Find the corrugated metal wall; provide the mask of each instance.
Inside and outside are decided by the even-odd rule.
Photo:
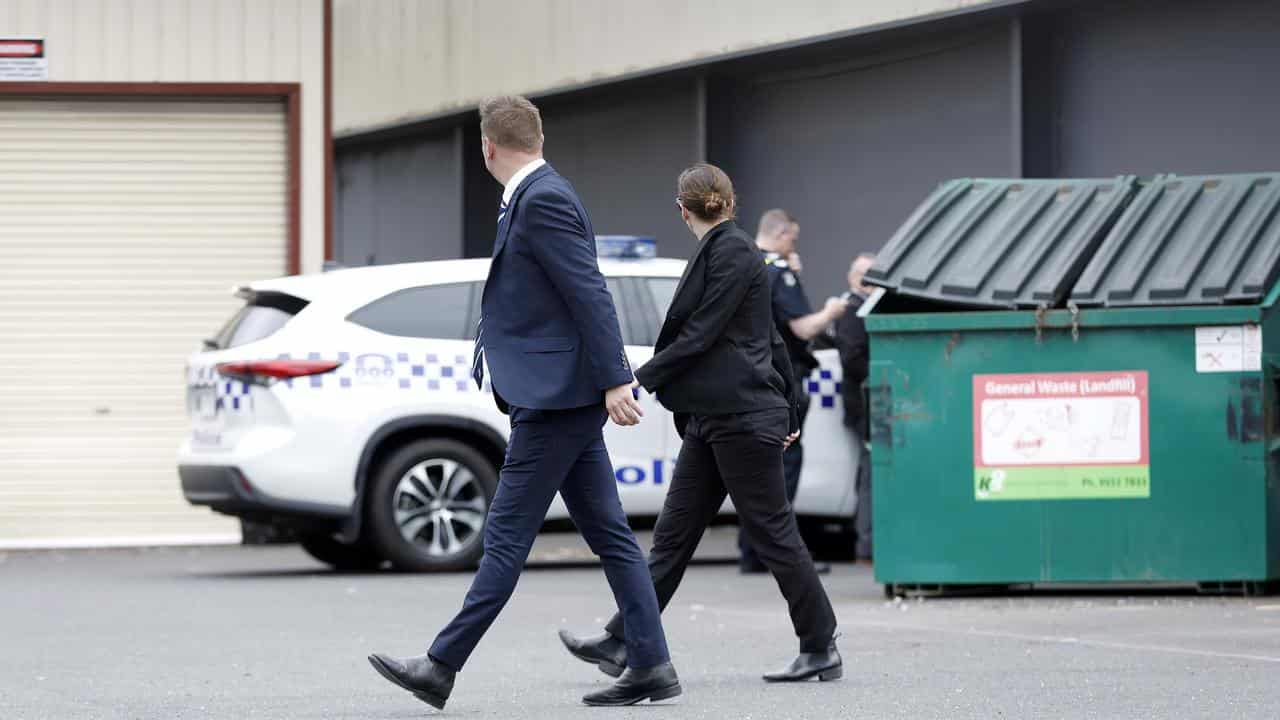
[[[1055,17],[1052,37],[1054,78],[1048,87],[1055,119],[1050,137],[1041,139],[1053,147],[1053,172],[1068,176],[1171,172],[1186,174],[1265,171],[1280,168],[1280,145],[1275,128],[1280,127],[1280,93],[1274,92],[1276,68],[1280,68],[1280,3],[1245,0],[1199,1],[1177,0],[1159,3],[1126,2],[1101,4]]]
[[[753,234],[761,212],[774,206],[790,210],[801,223],[800,249],[805,287],[814,303],[847,289],[846,273],[854,255],[880,248],[919,203],[944,179],[967,176],[1007,176],[1015,166],[1013,93],[1009,25],[1002,24],[988,31],[950,36],[934,42],[874,50],[834,62],[775,61],[771,69],[736,78],[713,93],[711,160],[722,165],[735,181],[740,199],[740,223]]]
[[[598,234],[654,235],[660,252],[665,256],[682,257],[692,252],[695,243],[674,205],[678,173],[700,159],[699,97],[692,79],[597,94],[577,101],[545,104],[543,111],[547,159],[577,188]]]
[[[511,92],[530,93],[591,82],[677,63],[709,59],[728,53],[922,16],[991,4],[985,0],[795,0],[782,6],[772,0],[651,0],[647,2],[592,2],[585,0],[527,0],[520,2],[476,2],[472,0],[335,0],[335,54],[345,60],[335,68],[335,131],[339,134],[397,123],[414,117],[465,108],[484,96]]]
[[[466,256],[486,257],[491,253],[501,188],[483,166],[475,116],[467,116],[454,129],[417,134],[407,138],[338,146],[338,259],[346,265],[357,265]],[[682,79],[542,103],[546,158],[575,185],[599,234],[648,234],[658,238],[660,253],[681,257],[692,250],[693,242],[673,205],[677,173],[700,158],[699,98],[695,80]]]
[[[455,258],[463,255],[462,185],[461,178],[461,131],[457,130],[345,150],[337,156],[336,172],[337,192],[335,231],[335,259],[346,266],[354,266]]]
[[[302,116],[301,259],[304,270],[319,270],[324,258],[324,183],[323,0],[6,0],[0,0],[0,30],[5,36],[46,38],[50,81],[61,82],[302,82]]]

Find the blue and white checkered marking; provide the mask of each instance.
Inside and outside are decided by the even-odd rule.
[[[339,352],[335,359],[343,364],[333,372],[282,381],[284,387],[290,389],[329,389],[390,388],[408,391],[446,392],[464,393],[477,392],[470,375],[470,357],[464,354],[444,353],[361,353]],[[317,360],[335,357],[333,353],[326,354],[312,352],[304,354],[306,359]],[[287,353],[279,355],[278,359],[287,360],[296,357]],[[487,378],[482,392],[491,392]]]
[[[227,379],[217,372],[216,365],[188,367],[188,385],[192,391],[212,390],[214,397],[214,407],[201,409],[205,411],[219,412],[224,411],[234,413],[249,412],[253,411],[253,398],[250,385],[243,381]]]
[[[806,383],[807,392],[816,398],[822,408],[834,408],[836,399],[842,389],[842,383],[834,379],[832,370],[818,368],[812,372]]]
[[[319,389],[391,388],[408,391],[468,393],[477,391],[470,377],[470,358],[462,354],[438,353],[360,353],[338,352],[336,358],[342,365],[334,372],[281,381],[280,386],[290,390]],[[234,412],[251,411],[253,401],[251,384],[221,376],[214,365],[188,367],[188,385],[193,389],[214,388],[218,408]],[[843,383],[834,379],[832,370],[819,368],[814,370],[805,383],[806,392],[812,396],[821,408],[834,408]],[[315,360],[335,357],[332,353],[309,352],[296,355],[300,358]],[[486,375],[482,392],[492,393],[489,379]],[[294,355],[286,353],[276,356],[282,360],[294,359]]]

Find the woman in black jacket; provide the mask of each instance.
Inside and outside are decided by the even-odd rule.
[[[793,376],[785,347],[773,323],[768,276],[763,258],[752,239],[733,222],[735,201],[731,180],[716,166],[701,163],[684,171],[679,178],[677,203],[684,221],[700,242],[680,281],[658,339],[652,359],[636,371],[637,380],[673,413],[683,442],[662,512],[658,519],[648,561],[660,604],[664,609],[677,588],[700,539],[728,495],[732,499],[744,529],[785,596],[800,645],[800,656],[783,671],[764,675],[766,681],[832,680],[842,676],[842,663],[834,643],[835,616],[800,534],[786,495],[782,461],[782,450],[798,436]],[[615,615],[602,635],[582,640],[562,630],[560,636],[571,653],[615,676],[627,665],[621,616]]]

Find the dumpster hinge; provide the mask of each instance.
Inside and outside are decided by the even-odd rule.
[[[1035,330],[1035,340],[1037,345],[1041,344],[1043,340],[1043,335],[1044,323],[1048,307],[1046,304],[1042,303],[1036,309],[1034,314]]]
[[[1079,307],[1073,302],[1069,301],[1067,306],[1071,316],[1071,333],[1073,342],[1077,342],[1079,337]]]

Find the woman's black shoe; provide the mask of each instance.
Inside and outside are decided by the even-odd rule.
[[[815,653],[802,653],[785,669],[779,672],[764,674],[763,679],[767,682],[796,682],[808,680],[816,676],[821,681],[827,681],[839,679],[843,675],[842,664],[842,659],[836,648],[835,640],[833,639],[826,651]]]

